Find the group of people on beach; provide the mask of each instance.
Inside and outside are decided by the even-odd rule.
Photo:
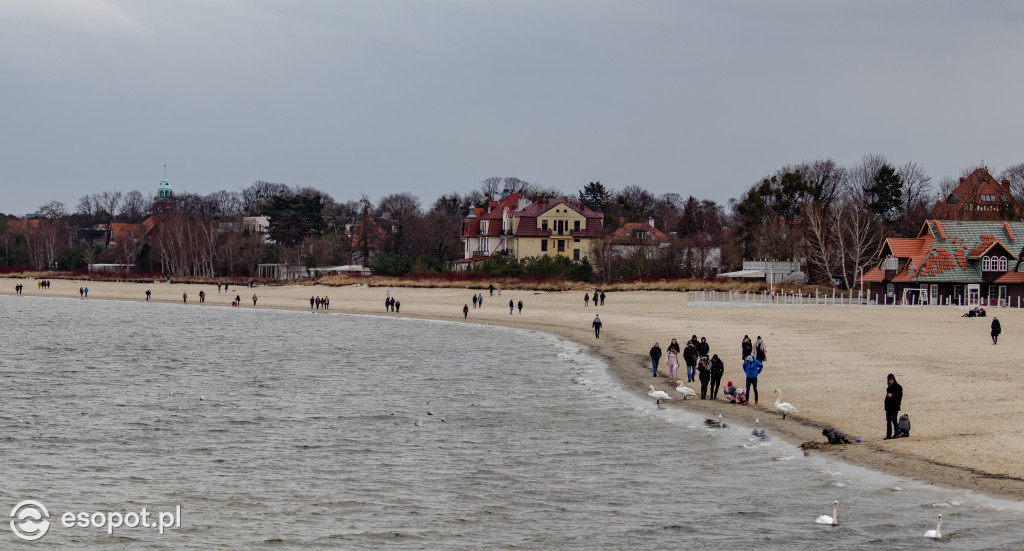
[[[316,296],[311,296],[310,301],[310,308],[318,310],[322,307],[324,310],[328,309],[330,302],[327,296],[322,297]]]
[[[680,365],[680,355],[686,367],[687,382],[700,381],[700,399],[717,399],[725,369],[724,362],[717,354],[711,354],[710,347],[706,337],[699,338],[694,334],[682,347],[675,337],[670,342],[665,353],[668,377],[674,380],[678,378],[678,369]],[[746,380],[746,391],[739,389],[730,380],[722,394],[730,403],[747,404],[752,389],[756,405],[759,401],[757,381],[767,359],[766,344],[759,335],[754,343],[746,334],[741,342],[742,366]],[[658,377],[658,369],[663,353],[660,343],[656,341],[649,351],[653,377]],[[599,337],[600,322],[599,318],[594,318],[595,329]]]
[[[599,305],[603,306],[605,301],[606,295],[604,291],[595,290],[592,299],[595,307]],[[584,296],[584,306],[588,307],[591,300],[591,296],[589,292],[586,292]]]

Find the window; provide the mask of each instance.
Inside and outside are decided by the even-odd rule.
[[[580,260],[580,249],[573,249],[573,258],[576,262]]]
[[[990,257],[986,256],[987,257],[983,257],[982,262],[982,268],[981,266],[982,271],[992,271],[992,260]]]
[[[895,285],[892,283],[888,283],[886,289],[886,296],[891,297],[895,295]]]
[[[544,220],[541,222],[542,224],[541,230],[546,231],[548,230],[548,221],[546,220]]]
[[[565,250],[565,241],[563,240],[558,240],[557,243],[557,248],[558,252],[564,252]]]
[[[1005,272],[1008,268],[1008,261],[1006,257],[999,257],[998,262],[997,270]]]
[[[548,249],[548,240],[541,240],[541,251],[545,253]]]
[[[576,231],[580,231],[581,227],[581,224],[579,220],[575,220],[577,221],[574,221],[574,225],[573,230]]]

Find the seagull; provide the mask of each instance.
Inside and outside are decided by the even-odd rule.
[[[201,395],[200,398],[201,401],[205,400],[205,396],[203,395]]]
[[[724,428],[725,426],[722,414],[720,413],[718,416],[718,420],[720,428]]]
[[[441,422],[446,422],[446,420],[444,416],[443,415],[440,419]]]
[[[648,394],[649,397],[656,399],[656,405],[660,405],[660,401],[665,400],[670,400],[670,398],[666,392],[659,390],[654,389],[653,385],[649,385],[651,390]]]
[[[418,427],[423,425],[421,424],[423,424],[421,419],[417,419],[414,424],[414,425]]]
[[[395,413],[392,409],[392,411],[390,411],[390,415],[393,416],[395,415]]]
[[[779,395],[775,402],[775,408],[783,414],[783,419],[785,419],[786,415],[789,414],[797,413],[796,408],[787,402],[781,402],[782,395],[781,390],[777,389],[774,391]]]
[[[831,389],[830,387],[826,387],[825,391],[828,393],[832,390]]]
[[[434,415],[434,412],[432,410],[428,410],[427,415],[432,415],[430,416]]]
[[[759,425],[760,421],[759,417],[757,418],[755,418],[755,425]]]

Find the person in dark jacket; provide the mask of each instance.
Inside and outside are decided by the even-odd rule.
[[[759,335],[754,344],[754,352],[755,358],[759,361],[763,363],[766,361],[766,344]]]
[[[720,387],[721,379],[724,373],[724,364],[717,354],[716,354],[711,357],[710,363],[711,381],[711,386],[710,390],[712,399],[717,399],[717,395]]]
[[[652,364],[653,377],[657,377],[657,371],[659,362],[662,355],[662,350],[658,342],[655,342],[653,347],[650,350],[650,356]]]
[[[708,358],[704,357],[699,359],[698,371],[701,388],[701,398],[702,400],[706,399],[708,387],[711,376],[709,362]]]
[[[683,358],[687,368],[687,381],[692,383],[696,374],[696,368],[699,358],[699,354],[693,342],[689,341],[683,351]]]
[[[898,431],[896,437],[910,437],[910,430],[911,426],[908,414],[904,414],[900,416],[898,424]]]
[[[710,348],[705,337],[701,337],[700,341],[697,345],[698,351],[701,358],[705,358],[710,359],[709,354]]]
[[[595,338],[599,338],[600,333],[602,325],[602,321],[600,320],[599,316],[595,316],[594,320],[592,324],[595,331]]]
[[[677,339],[673,338],[670,343],[667,350],[673,350],[675,351],[677,355],[681,353],[681,349]]]
[[[751,387],[753,387],[755,400],[755,404],[758,404],[759,400],[757,384],[757,379],[763,368],[763,364],[751,355],[748,355],[742,367],[746,377],[746,388],[745,392],[746,398],[743,403],[746,404],[749,400]]]
[[[741,343],[741,359],[744,360],[753,353],[753,345],[748,335],[745,335]]]
[[[996,345],[998,337],[1001,332],[1001,327],[1000,323],[996,317],[993,317],[993,320],[991,324],[991,334],[993,345]]]
[[[898,419],[902,398],[902,386],[897,382],[893,374],[890,373],[887,377],[887,383],[886,396],[884,401],[884,405],[886,416],[886,435],[885,439],[892,439],[894,434],[898,434]]]
[[[829,427],[823,430],[822,434],[827,437],[829,444],[837,445],[838,444],[849,444],[850,442],[847,436],[841,431],[832,427]]]

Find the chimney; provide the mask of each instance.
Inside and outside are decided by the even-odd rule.
[[[648,225],[652,227],[653,229],[654,225],[655,221],[654,221],[653,217],[648,219]]]
[[[1005,179],[1003,180],[1002,181],[1002,185],[1009,190],[1011,186],[1011,182],[1009,179]]]

